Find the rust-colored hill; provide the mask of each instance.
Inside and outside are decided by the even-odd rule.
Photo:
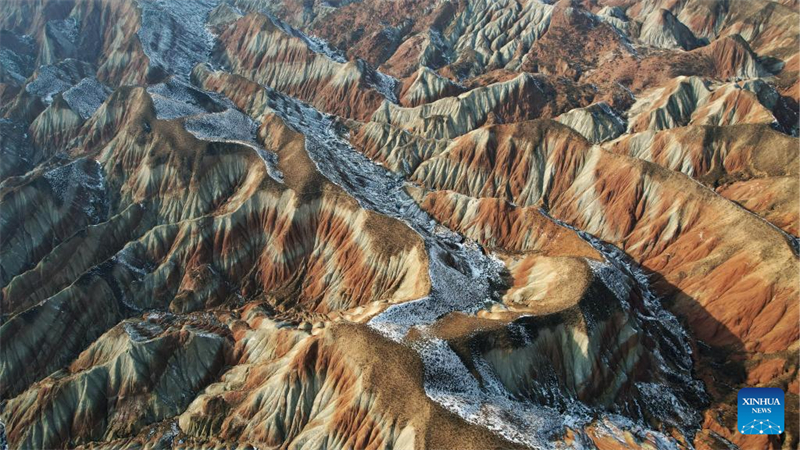
[[[797,1],[653,0],[397,0],[191,0],[11,0],[0,7],[0,449],[476,449],[797,449],[800,349],[800,140],[800,6]],[[785,431],[776,435],[750,435],[737,430],[737,391],[744,387],[776,387],[785,391]]]

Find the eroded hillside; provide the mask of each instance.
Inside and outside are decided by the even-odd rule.
[[[11,0],[0,13],[0,448],[209,448],[354,449],[622,448],[797,448],[800,266],[799,127],[800,13],[797,1],[455,0],[272,1],[266,0]],[[744,435],[736,431],[736,392],[744,386],[779,387],[786,392],[786,431],[779,436]]]

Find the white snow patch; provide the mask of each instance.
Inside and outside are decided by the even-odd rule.
[[[92,225],[101,222],[107,214],[108,207],[105,190],[105,181],[102,168],[97,161],[80,158],[65,165],[50,170],[44,173],[43,177],[50,185],[55,196],[65,205],[79,204],[86,215]]]
[[[144,52],[150,60],[150,65],[161,67],[167,72],[187,79],[193,67],[198,63],[208,60],[215,39],[205,26],[208,15],[218,5],[219,0],[172,1],[168,0],[138,0],[142,12],[141,27],[137,33]]]
[[[179,79],[172,79],[147,88],[147,90],[153,100],[157,118],[163,120],[184,118],[184,128],[198,139],[213,142],[223,142],[240,144],[253,149],[264,162],[268,173],[276,182],[283,183],[283,175],[277,166],[278,160],[277,155],[264,149],[256,140],[258,125],[253,119],[239,111],[229,99],[217,93],[202,91]]]
[[[41,66],[35,79],[25,86],[25,90],[29,93],[41,98],[44,103],[51,104],[55,95],[68,89],[73,85],[70,75],[60,67],[53,65]]]
[[[375,69],[367,69],[371,71],[368,81],[370,85],[374,89],[390,102],[397,104],[399,102],[397,95],[398,86],[400,82],[395,78],[385,74]]]
[[[64,99],[73,111],[77,112],[84,120],[88,119],[105,101],[111,92],[111,90],[96,79],[92,77],[88,77],[83,79],[77,84],[64,92],[62,95]]]
[[[254,150],[263,161],[270,177],[279,183],[283,183],[283,174],[278,168],[278,159],[276,154],[265,149],[255,140],[258,126],[250,117],[234,109],[228,109],[223,112],[206,114],[187,118],[184,125],[187,131],[199,139],[214,142],[221,142],[234,143],[246,146]]]
[[[273,23],[277,27],[289,35],[301,39],[306,44],[309,49],[315,53],[323,55],[334,61],[345,64],[347,60],[343,53],[331,46],[324,40],[318,37],[309,35],[293,27],[267,11],[261,11],[261,13],[267,16]]]
[[[79,30],[78,29],[78,20],[74,17],[69,17],[62,20],[51,20],[47,22],[45,26],[46,32],[49,36],[63,46],[75,46],[77,42]]]

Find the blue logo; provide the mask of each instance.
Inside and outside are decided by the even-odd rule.
[[[784,392],[778,388],[743,388],[738,391],[738,431],[743,434],[780,434],[784,432]]]

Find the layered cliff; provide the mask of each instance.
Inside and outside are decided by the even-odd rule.
[[[275,19],[263,15],[251,14],[231,23],[220,34],[221,45],[215,50],[214,61],[232,72],[310,102],[323,111],[350,118],[365,119],[386,99],[396,101],[397,80],[376,71],[360,61],[346,62],[337,55],[327,53],[322,49],[314,48],[311,41],[299,32],[295,32]]]

